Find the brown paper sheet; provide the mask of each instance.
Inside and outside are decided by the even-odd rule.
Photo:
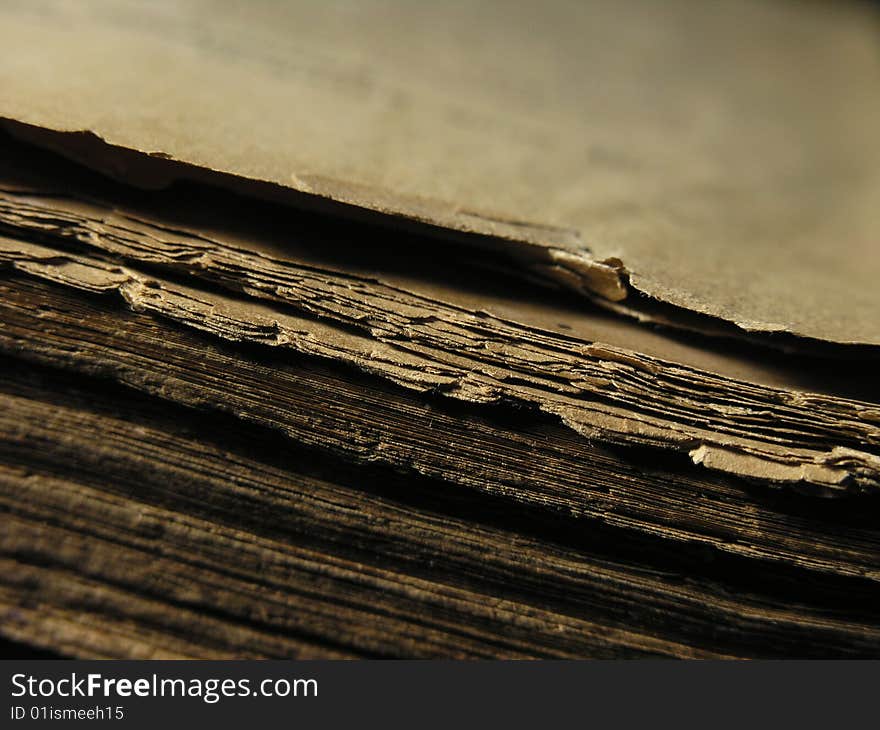
[[[726,320],[750,332],[782,332],[838,343],[880,344],[880,143],[880,27],[867,5],[790,2],[388,3],[33,2],[6,2],[0,10],[0,117],[45,129],[96,135],[35,136],[122,179],[151,186],[212,171],[293,191],[463,231],[501,236],[531,264],[630,313],[641,313],[640,291],[666,303]]]

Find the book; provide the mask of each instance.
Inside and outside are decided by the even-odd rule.
[[[4,365],[0,471],[3,506],[1,602],[11,619],[0,627],[8,646],[80,657],[876,657],[880,533],[873,517],[880,485],[878,270],[880,266],[880,60],[875,10],[857,4],[682,3],[473,5],[254,3],[240,10],[201,3],[12,3],[0,10],[0,36],[13,63],[0,72],[0,267],[0,357]]]

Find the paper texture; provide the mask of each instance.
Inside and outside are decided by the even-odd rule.
[[[750,358],[737,350],[683,343],[651,332],[637,324],[583,308],[572,311],[554,301],[497,292],[484,271],[482,287],[475,287],[438,263],[425,278],[423,258],[383,271],[383,257],[344,255],[361,247],[399,249],[400,243],[380,228],[378,244],[366,226],[339,226],[340,222],[194,190],[183,205],[174,206],[178,193],[142,195],[80,177],[48,176],[41,185],[36,157],[18,174],[9,149],[7,164],[0,166],[0,265],[83,292],[120,295],[131,308],[219,338],[335,361],[411,390],[480,405],[506,404],[548,415],[584,437],[608,444],[662,448],[688,455],[694,463],[719,471],[820,494],[872,493],[880,489],[880,409],[873,371],[856,363],[836,364]],[[420,240],[405,234],[404,246]]]
[[[210,170],[395,215],[547,248],[558,276],[635,314],[642,308],[637,292],[759,332],[783,332],[838,343],[880,344],[880,245],[880,59],[877,21],[867,7],[845,3],[730,2],[452,3],[358,2],[345,3],[41,2],[4,2],[0,17],[5,62],[0,69],[0,117],[63,133],[87,131],[113,146],[153,155],[140,160],[108,147],[96,156],[97,138],[81,135],[41,139],[91,163],[129,182],[157,185]]]

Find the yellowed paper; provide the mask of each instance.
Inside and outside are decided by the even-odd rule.
[[[425,3],[362,1],[348,3],[84,2],[27,2],[6,2],[0,10],[0,117],[63,133],[87,131],[113,146],[153,155],[134,159],[87,136],[36,137],[130,182],[161,185],[178,176],[202,177],[209,170],[387,213],[547,248],[556,275],[626,311],[639,312],[638,292],[760,332],[784,332],[834,342],[880,345],[880,143],[880,24],[865,4],[726,1],[722,2]]]

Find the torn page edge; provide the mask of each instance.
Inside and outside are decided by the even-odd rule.
[[[855,448],[841,449],[834,445],[823,451],[726,435],[680,421],[674,422],[641,414],[635,419],[624,409],[605,406],[584,391],[577,397],[543,391],[507,380],[503,372],[494,373],[489,369],[440,361],[403,347],[339,330],[331,325],[279,311],[268,304],[236,300],[147,276],[129,268],[6,239],[2,258],[22,272],[77,289],[98,293],[119,292],[134,310],[161,315],[181,324],[233,341],[288,347],[304,354],[333,358],[411,389],[437,392],[472,403],[512,402],[552,414],[581,435],[610,443],[646,445],[688,452],[694,461],[712,469],[771,483],[789,483],[820,494],[874,492],[880,490],[880,458]],[[601,346],[593,355],[608,349]]]

